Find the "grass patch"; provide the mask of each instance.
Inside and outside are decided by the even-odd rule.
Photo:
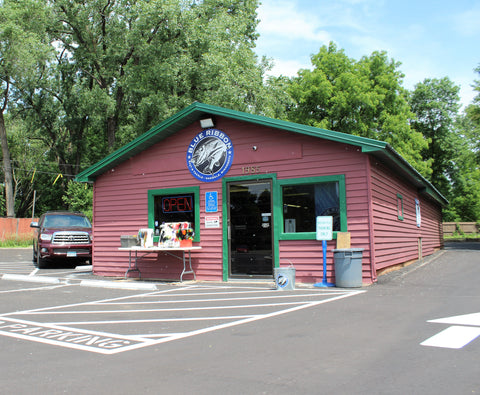
[[[449,241],[464,241],[468,240],[469,241],[473,241],[480,240],[480,234],[476,233],[468,234],[460,234],[456,233],[452,235],[444,235],[444,240]]]
[[[33,244],[33,238],[29,237],[17,237],[13,238],[8,238],[4,240],[0,240],[0,248],[20,248],[31,247]]]

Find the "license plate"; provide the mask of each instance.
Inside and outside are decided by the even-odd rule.
[[[75,257],[77,256],[77,252],[75,251],[68,251],[67,253],[67,257]]]

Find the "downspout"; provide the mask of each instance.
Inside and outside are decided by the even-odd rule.
[[[374,234],[373,206],[372,190],[371,173],[371,157],[368,155],[366,155],[367,169],[367,188],[368,210],[368,225],[369,233],[370,255],[370,263],[372,283],[377,281],[376,268],[376,255],[375,251]]]

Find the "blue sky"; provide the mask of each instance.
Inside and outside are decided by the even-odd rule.
[[[294,76],[300,68],[311,68],[310,56],[317,53],[322,45],[326,45],[331,41],[336,42],[338,49],[343,49],[348,57],[358,60],[363,56],[378,50],[385,50],[389,57],[401,63],[400,69],[405,75],[403,86],[411,90],[417,82],[421,82],[426,78],[438,78],[449,77],[455,84],[460,86],[461,104],[467,105],[471,103],[475,94],[471,86],[475,80],[480,80],[480,75],[473,70],[480,65],[480,0],[402,0],[263,0],[258,10],[259,23],[257,30],[260,35],[257,41],[256,53],[260,56],[264,55],[272,59],[275,65],[270,74]]]

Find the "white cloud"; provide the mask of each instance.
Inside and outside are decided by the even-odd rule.
[[[257,11],[260,22],[257,29],[260,35],[256,51],[259,56],[265,55],[273,61],[274,67],[268,74],[273,75],[296,76],[300,69],[311,68],[310,56],[317,53],[322,45],[327,45],[331,41],[336,43],[338,49],[343,49],[348,57],[358,60],[363,56],[368,56],[375,51],[385,50],[389,58],[401,63],[400,70],[405,74],[404,85],[407,89],[412,89],[416,83],[421,82],[426,78],[442,78],[447,76],[456,84],[461,86],[462,105],[470,104],[474,96],[473,91],[470,86],[478,75],[473,75],[473,69],[480,64],[477,51],[480,32],[480,2],[461,2],[457,4],[443,0],[439,2],[439,6],[432,9],[417,0],[405,0],[401,3],[377,0],[262,0],[262,4]]]
[[[472,37],[480,34],[480,5],[478,4],[471,9],[458,14],[453,16],[454,29],[464,36],[468,37]]]
[[[258,12],[258,17],[260,21],[258,28],[260,35],[273,35],[291,40],[307,40],[316,41],[322,43],[328,43],[331,39],[330,34],[320,28],[322,24],[316,15],[303,13],[297,11],[293,2],[278,1],[274,3],[266,2],[259,7]]]
[[[268,75],[279,76],[281,75],[289,77],[293,77],[297,76],[297,72],[301,69],[311,69],[311,62],[303,63],[299,61],[295,60],[274,60],[274,65],[272,69],[267,73]]]

